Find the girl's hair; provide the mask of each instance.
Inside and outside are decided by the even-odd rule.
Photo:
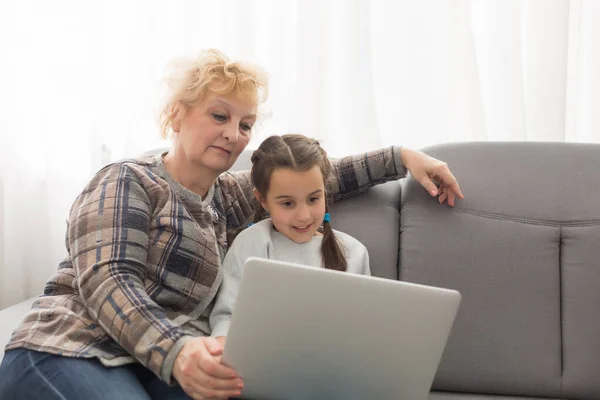
[[[231,94],[255,107],[257,107],[266,100],[268,93],[268,75],[259,67],[251,64],[230,61],[221,51],[210,49],[200,53],[195,59],[184,59],[176,61],[171,65],[172,69],[167,78],[167,99],[160,113],[161,138],[165,139],[169,137],[172,132],[172,124],[182,118],[188,108],[212,95],[226,95]]]
[[[266,198],[269,188],[271,175],[276,169],[287,168],[296,171],[307,171],[318,165],[323,177],[324,185],[331,170],[331,165],[326,153],[317,140],[296,134],[289,134],[281,136],[272,136],[263,141],[259,147],[252,155],[251,159],[252,163],[251,176],[253,184],[262,197]],[[324,268],[343,271],[347,270],[347,261],[329,222],[323,221],[323,238],[321,249],[323,264]],[[265,218],[265,212],[259,204],[255,214],[254,223]]]

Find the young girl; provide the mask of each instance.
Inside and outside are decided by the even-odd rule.
[[[281,136],[272,136],[266,139],[253,154],[251,176],[255,188],[254,194],[260,205],[255,215],[255,224],[240,233],[227,253],[223,263],[223,281],[209,319],[213,337],[227,336],[233,307],[241,280],[243,265],[247,257],[254,256],[361,274],[370,275],[368,252],[364,245],[349,235],[332,229],[326,203],[325,180],[331,168],[327,155],[317,141],[301,135],[292,134]],[[267,211],[271,218],[263,219]]]

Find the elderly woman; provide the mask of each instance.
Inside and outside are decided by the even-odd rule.
[[[257,109],[267,96],[267,79],[262,70],[251,65],[229,61],[220,51],[210,50],[181,66],[170,81],[171,95],[162,113],[162,135],[172,137],[172,147],[167,153],[113,163],[100,170],[76,199],[70,212],[66,242],[68,255],[13,335],[0,368],[0,399],[146,399],[165,398],[222,399],[239,395],[243,383],[234,370],[219,363],[223,344],[211,337],[208,319],[222,278],[221,262],[228,247],[227,232],[246,225],[253,216],[255,203],[248,172],[232,173],[227,172],[249,143],[257,116]],[[331,201],[336,201],[361,192],[374,185],[405,176],[407,169],[434,196],[453,205],[456,197],[463,198],[459,187],[446,164],[419,152],[399,147],[393,147],[343,159],[335,162],[328,189]]]

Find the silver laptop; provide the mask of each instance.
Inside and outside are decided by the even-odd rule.
[[[249,258],[246,262],[222,360],[235,368],[244,380],[243,398],[263,400],[278,399],[294,400],[329,399],[426,400],[462,297],[457,291],[341,272],[258,258]]]

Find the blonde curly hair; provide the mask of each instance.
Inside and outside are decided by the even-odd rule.
[[[210,49],[202,52],[194,59],[184,59],[176,61],[171,65],[172,69],[166,80],[168,93],[167,99],[160,113],[160,121],[161,137],[165,139],[171,136],[173,122],[177,121],[182,118],[187,108],[204,100],[210,96],[231,94],[256,108],[265,101],[268,95],[268,76],[263,69],[255,65],[247,63],[230,61],[226,55],[215,49]]]

